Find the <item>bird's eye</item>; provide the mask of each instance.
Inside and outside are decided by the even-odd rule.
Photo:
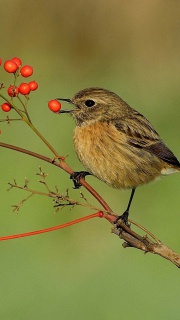
[[[91,107],[95,105],[95,102],[92,100],[87,100],[86,99],[85,104],[87,107]]]

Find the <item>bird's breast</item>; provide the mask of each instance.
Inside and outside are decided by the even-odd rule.
[[[125,134],[117,130],[113,124],[105,122],[97,122],[90,125],[78,126],[77,125],[74,131],[74,146],[79,160],[88,171],[106,183],[117,188],[129,188],[136,187],[141,184],[151,181],[161,174],[162,166],[162,161],[155,156],[146,151],[130,146],[127,142],[127,138]]]

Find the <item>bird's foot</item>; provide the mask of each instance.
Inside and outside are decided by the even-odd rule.
[[[122,215],[118,216],[114,223],[116,225],[119,220],[121,220],[126,226],[130,228],[130,224],[128,222],[129,211],[126,210]]]
[[[78,181],[81,179],[85,179],[85,178],[86,175],[90,175],[90,173],[85,171],[82,171],[78,172],[74,172],[70,175],[70,179],[72,179],[74,184],[74,189],[78,189],[82,186],[80,182]]]

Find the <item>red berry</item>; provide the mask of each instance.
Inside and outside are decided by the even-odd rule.
[[[5,60],[4,67],[5,71],[7,71],[9,73],[13,73],[17,71],[18,67],[18,66],[15,62],[11,60],[7,60],[6,62]]]
[[[33,68],[32,67],[27,65],[28,66],[23,66],[20,71],[21,75],[24,77],[28,77],[32,75],[33,73]]]
[[[25,95],[29,94],[31,90],[29,84],[25,83],[21,83],[19,87],[19,92],[23,95]]]
[[[38,83],[35,81],[31,81],[29,84],[31,91],[35,91],[38,87]]]
[[[2,64],[2,59],[0,57],[0,67]]]
[[[7,103],[3,103],[1,106],[2,110],[5,112],[9,112],[11,109],[11,105],[10,104],[6,102]]]
[[[55,100],[52,100],[48,102],[48,106],[51,111],[55,112],[59,112],[61,108],[61,105],[59,101]]]
[[[9,96],[12,97],[16,97],[18,95],[19,91],[18,87],[11,85],[8,89],[7,91]]]
[[[18,68],[22,65],[22,63],[21,59],[17,58],[19,57],[15,57],[10,60],[14,62],[17,64]]]

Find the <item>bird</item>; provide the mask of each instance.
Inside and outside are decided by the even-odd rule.
[[[113,188],[124,189],[131,189],[131,195],[125,212],[119,216],[127,224],[130,208],[135,191],[137,187],[157,179],[158,177],[178,172],[180,171],[180,163],[172,151],[165,144],[150,122],[140,113],[131,107],[115,93],[106,89],[95,87],[90,87],[82,90],[76,93],[72,99],[66,98],[56,98],[59,100],[67,102],[71,104],[73,108],[58,111],[60,114],[67,113],[73,117],[76,125],[74,131],[73,140],[74,146],[77,156],[84,167],[88,171],[75,172],[70,176],[74,181],[75,187],[80,187],[79,179],[89,174],[94,176]]]

